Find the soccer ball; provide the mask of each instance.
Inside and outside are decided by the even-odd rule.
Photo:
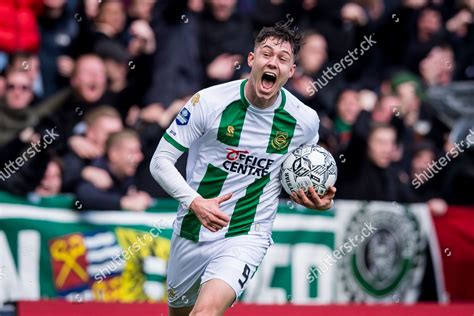
[[[332,155],[325,149],[318,145],[305,145],[301,146],[292,152],[284,162],[282,166],[281,175],[281,182],[284,190],[289,194],[302,188],[307,193],[310,186],[313,186],[317,194],[321,196],[324,195],[329,187],[335,184],[337,176],[337,168],[336,163]]]

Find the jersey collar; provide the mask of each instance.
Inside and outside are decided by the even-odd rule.
[[[241,100],[246,109],[247,108],[251,105],[247,99],[244,92],[245,84],[247,83],[248,79],[244,79],[246,80],[243,80],[240,86],[240,94]],[[279,111],[283,109],[285,105],[286,101],[286,95],[283,89],[284,88],[280,89],[281,102],[279,106],[274,108],[275,111]],[[262,110],[252,104],[252,108],[259,111],[266,111],[266,109]],[[270,107],[272,108],[275,106],[273,105]],[[276,103],[278,101],[278,97],[277,99]]]

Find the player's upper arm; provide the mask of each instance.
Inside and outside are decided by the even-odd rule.
[[[188,150],[192,143],[202,136],[206,132],[208,119],[210,112],[205,110],[206,105],[200,93],[196,93],[185,105],[178,114],[167,130],[164,136],[165,140],[179,150],[184,152],[184,151]]]
[[[308,139],[306,143],[304,144],[316,144],[319,140],[319,132],[320,120],[318,115],[312,108],[306,117],[309,118],[304,122],[307,124],[305,124],[309,131],[307,134],[308,135]]]

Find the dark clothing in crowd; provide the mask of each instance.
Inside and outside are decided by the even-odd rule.
[[[58,98],[57,96],[53,96],[43,102],[52,104],[49,104],[59,109],[57,111],[51,114],[50,118],[53,125],[58,127],[59,136],[58,147],[59,154],[63,154],[67,149],[68,139],[75,134],[81,134],[84,132],[85,126],[78,125],[83,121],[84,115],[88,112],[101,105],[108,104],[116,104],[114,100],[114,94],[106,92],[102,98],[95,102],[91,103],[84,101],[76,95],[72,89],[67,89],[59,93],[63,96],[67,96],[64,98]]]
[[[249,51],[253,49],[252,32],[252,28],[251,21],[247,17],[236,12],[226,21],[218,21],[213,15],[210,10],[205,10],[200,20],[199,41],[203,71],[206,75],[206,69],[211,62],[217,57],[222,54],[240,55],[243,58],[240,64],[244,65]],[[205,80],[204,85],[209,86],[224,82],[209,77],[205,75]],[[233,79],[238,79],[238,71],[235,71]]]
[[[66,56],[70,55],[70,45],[79,34],[79,24],[74,18],[74,5],[75,1],[67,1],[65,5],[62,13],[58,18],[54,19],[45,16],[41,16],[38,20],[41,36],[41,44],[39,53],[39,57],[41,66],[41,76],[43,80],[44,93],[43,97],[47,97],[66,87],[68,83],[68,79],[61,76],[58,71],[57,58],[62,55]]]
[[[474,205],[473,185],[474,173],[474,152],[472,147],[474,144],[471,144],[471,148],[467,149],[452,161],[447,167],[441,191],[442,197],[450,204]]]
[[[149,170],[149,165],[157,146],[165,131],[157,124],[144,124],[138,128],[141,138],[141,142],[144,159],[138,167],[137,172],[135,177],[138,190],[147,192],[151,196],[157,198],[164,198],[169,196],[153,178]],[[187,153],[186,151],[178,160],[175,166],[184,178],[186,175],[186,171]]]
[[[399,188],[397,171],[392,167],[386,168],[381,168],[377,166],[367,158],[365,158],[358,167],[351,170],[342,166],[340,170],[340,177],[338,180],[337,193],[338,199],[369,200],[394,201],[399,201],[398,196]],[[353,156],[348,152],[346,159],[351,159]]]
[[[76,191],[76,195],[78,199],[83,205],[84,209],[95,210],[121,210],[121,198],[126,195],[128,191],[134,183],[134,180],[131,176],[121,180],[112,174],[105,158],[101,158],[91,163],[91,166],[97,167],[106,171],[111,177],[113,181],[112,187],[106,190],[100,190],[91,183],[82,179],[77,186]]]
[[[46,170],[50,157],[50,147],[48,143],[53,143],[49,138],[46,143],[42,138],[34,147],[32,143],[24,143],[18,137],[13,139],[8,143],[0,147],[0,176],[0,189],[11,193],[24,196],[29,192],[33,191],[38,186],[42,179]]]
[[[337,196],[341,199],[368,200],[395,201],[406,198],[404,195],[403,185],[400,181],[399,177],[401,170],[393,164],[386,168],[379,167],[370,159],[367,153],[368,148],[367,139],[368,135],[367,133],[370,122],[366,114],[362,113],[355,122],[350,140],[346,148],[338,156],[344,158],[336,160],[338,164]]]
[[[413,187],[410,176],[416,144],[426,141],[432,142],[436,158],[443,156],[446,140],[456,134],[459,119],[471,113],[472,83],[451,83],[455,80],[474,79],[474,23],[468,23],[455,30],[446,23],[464,9],[454,1],[440,1],[420,7],[408,1],[362,1],[328,0],[304,1],[244,0],[220,5],[205,1],[202,8],[185,0],[159,0],[151,7],[142,6],[137,10],[130,10],[131,0],[108,7],[105,2],[66,1],[62,7],[51,8],[41,0],[7,0],[0,3],[0,158],[0,189],[23,195],[34,190],[41,181],[52,154],[62,157],[64,166],[62,173],[62,192],[77,192],[82,205],[91,209],[120,209],[120,200],[133,183],[132,179],[114,179],[114,187],[103,192],[82,179],[82,170],[92,164],[69,149],[69,141],[73,135],[83,135],[87,127],[83,119],[88,112],[102,105],[113,106],[120,114],[125,124],[139,133],[144,157],[136,172],[137,188],[154,197],[169,197],[149,173],[149,162],[166,128],[167,119],[177,114],[176,104],[209,86],[242,78],[248,74],[247,56],[253,49],[257,32],[278,22],[298,31],[322,35],[301,55],[296,57],[297,70],[286,86],[298,99],[317,111],[320,118],[320,144],[328,147],[340,165],[336,198],[409,202],[424,202],[437,197],[444,198],[449,204],[473,203],[470,190],[474,178],[472,152],[462,153],[441,172],[418,188]],[[390,124],[397,131],[397,152],[401,154],[386,168],[377,167],[367,155],[367,140],[373,117],[386,119],[387,110],[374,114],[360,109],[375,106],[372,97],[393,94],[399,98],[404,110],[395,109]],[[103,60],[109,83],[105,93],[96,102],[88,103],[76,94],[70,82],[78,88],[87,77],[78,76],[71,82],[72,61],[60,56],[68,56],[75,60],[82,54],[97,54]],[[28,87],[17,78],[4,76],[28,58],[35,61],[39,57],[38,75],[35,67],[20,69],[33,83],[34,94],[43,98],[40,103],[34,101],[22,110],[11,110],[6,106],[3,93],[16,92],[19,101]],[[54,129],[59,136],[15,171],[6,173],[4,166],[24,154],[31,144],[25,138],[31,130],[40,135]],[[349,107],[336,110],[337,98],[341,92],[347,90],[369,90],[353,99]],[[223,59],[222,67],[233,66],[232,71],[218,71],[208,75],[209,65],[222,55],[231,57]],[[439,11],[441,20],[420,24],[420,17],[427,10]],[[454,57],[450,71],[436,64],[438,56],[449,56],[452,50]],[[115,9],[123,4],[125,23],[119,26],[111,20]],[[356,111],[360,114],[354,124],[343,121],[344,111]],[[186,159],[186,153],[177,162],[177,168],[184,176]],[[110,173],[104,159],[91,162]],[[146,107],[152,104],[161,104],[166,111],[161,118],[158,107]],[[432,98],[428,91],[434,90],[441,90]],[[30,57],[21,57],[23,52],[34,53]],[[9,61],[6,55],[20,53]],[[141,111],[129,111],[136,104]],[[336,71],[335,63],[342,67],[343,71]],[[423,60],[430,67],[419,67]],[[449,86],[462,85],[459,89]]]
[[[88,159],[84,159],[78,156],[73,150],[69,150],[62,158],[63,163],[65,167],[63,171],[62,180],[62,187],[61,192],[74,192],[78,184],[82,178],[82,170],[92,162]]]
[[[195,18],[190,17],[186,25],[181,19],[169,22],[165,20],[157,22],[157,38],[160,44],[160,49],[155,52],[152,63],[157,66],[152,69],[152,77],[150,86],[144,97],[144,105],[148,105],[154,103],[161,103],[167,107],[176,99],[191,95],[198,91],[202,85],[202,71],[199,58],[199,51],[196,22]]]

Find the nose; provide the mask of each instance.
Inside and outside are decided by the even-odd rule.
[[[275,69],[277,68],[277,59],[276,61],[277,56],[276,55],[274,56],[268,60],[267,65],[269,67]]]

